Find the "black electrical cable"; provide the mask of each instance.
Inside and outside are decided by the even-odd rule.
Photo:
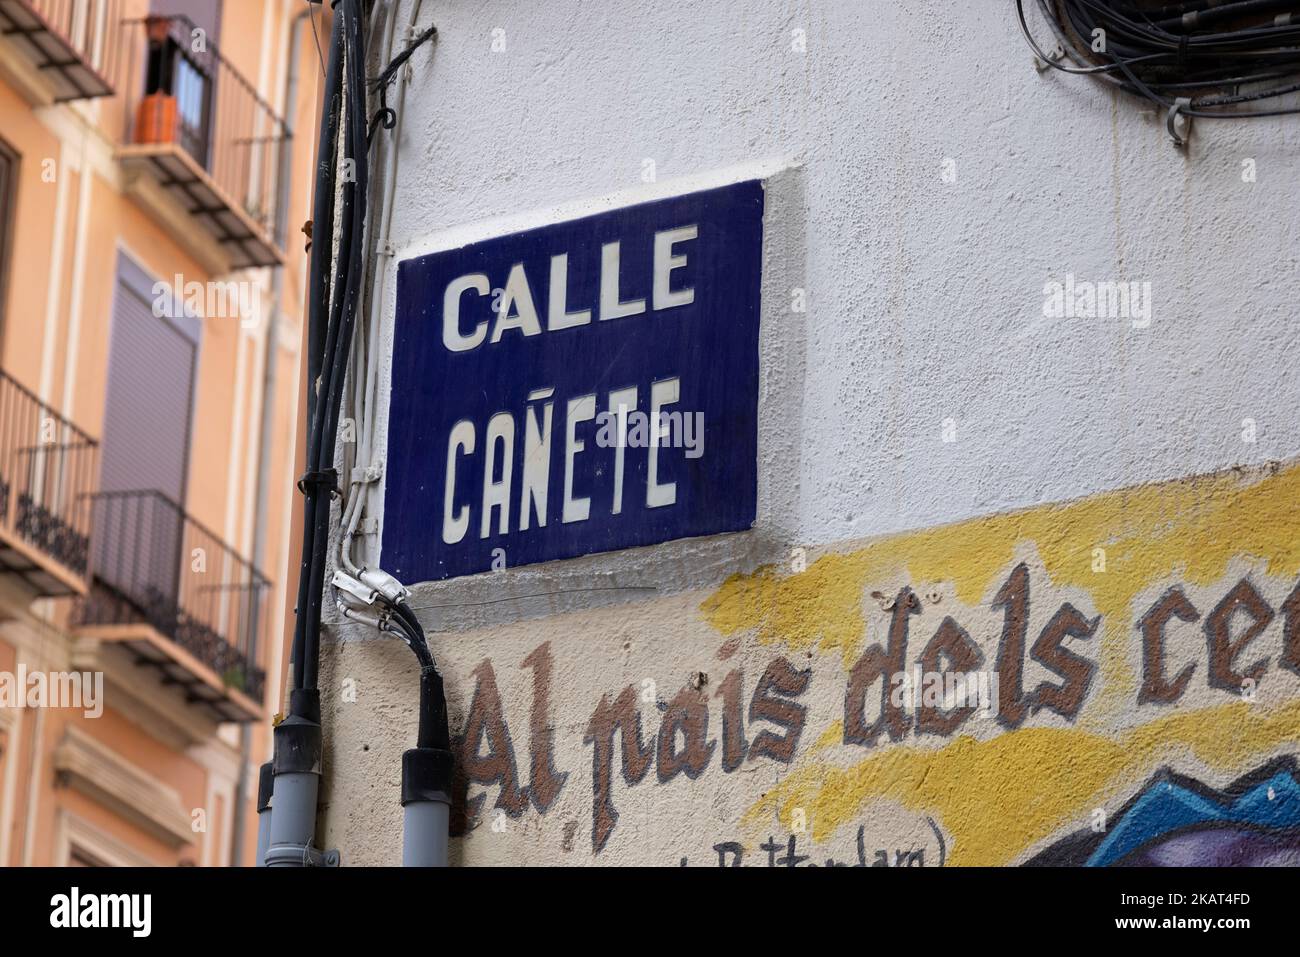
[[[396,113],[389,105],[387,99],[388,88],[398,71],[423,44],[437,36],[437,26],[430,26],[412,41],[407,48],[393,58],[387,66],[374,81],[374,88],[380,98],[380,107],[372,120],[368,139],[372,141],[379,128],[390,130],[395,127],[397,118]]]
[[[331,53],[325,83],[326,98],[325,115],[320,131],[312,231],[319,241],[314,243],[310,257],[307,415],[306,420],[309,431],[314,425],[316,398],[315,384],[320,374],[323,357],[324,337],[330,300],[329,277],[327,273],[332,247],[336,179],[335,162],[341,105],[341,64],[343,53],[342,30],[334,30],[331,39]]]
[[[313,290],[322,313],[326,313],[324,343],[319,342],[321,320],[308,328],[318,336],[317,348],[310,350],[309,363],[315,363],[315,375],[309,375],[308,398],[311,420],[307,444],[307,475],[299,483],[304,495],[303,573],[300,580],[294,646],[294,690],[315,688],[311,673],[312,646],[310,637],[319,627],[319,589],[316,584],[322,575],[320,558],[328,543],[329,497],[320,495],[326,474],[318,466],[321,446],[329,445],[332,456],[333,438],[326,440],[326,411],[343,307],[346,278],[335,263],[328,283],[324,283],[324,269],[334,258],[334,225],[337,178],[337,136],[345,105],[343,72],[348,54],[349,19],[347,7],[336,15],[329,76],[334,85],[327,92],[328,126],[332,128],[330,150],[319,157],[320,163],[330,169],[329,193],[316,198],[326,202],[325,232],[313,228],[313,275],[322,277]],[[352,218],[353,191],[348,177],[344,177],[340,214],[340,260],[353,231]]]
[[[345,21],[345,66],[347,74],[345,164],[351,175],[344,176],[342,242],[338,252],[336,274],[342,268],[342,295],[336,301],[337,326],[331,330],[333,341],[326,344],[329,360],[323,372],[321,400],[317,410],[321,428],[313,469],[318,475],[332,472],[340,411],[364,271],[364,238],[369,181],[364,62],[364,22],[359,0],[341,0],[341,15]],[[314,538],[309,584],[302,684],[309,690],[317,687],[322,604],[329,535],[330,496],[321,496],[318,485],[315,505],[317,528]]]
[[[426,749],[436,749],[450,753],[450,737],[445,695],[442,677],[435,667],[429,666],[421,669],[417,739],[417,748]]]
[[[437,34],[430,27],[385,69],[377,83],[382,106],[374,125],[367,127],[367,88],[364,65],[366,42],[362,0],[332,0],[336,13],[326,80],[326,102],[319,147],[309,291],[307,472],[298,481],[304,496],[303,547],[296,612],[289,717],[276,727],[274,773],[319,773],[322,748],[318,679],[322,604],[333,494],[338,492],[334,461],[337,431],[366,270],[366,238],[370,143],[379,128],[393,129],[396,117],[385,101],[387,84],[419,46]],[[423,630],[413,610],[403,602],[379,598],[386,612],[380,629],[399,633],[415,654],[420,665],[418,746],[402,754],[402,804],[449,803],[454,768],[444,687]],[[342,130],[345,173],[340,177],[335,169]]]
[[[412,610],[405,602],[399,602],[392,607],[399,624],[408,637],[408,641],[417,657],[422,667],[436,667],[423,630]]]
[[[335,18],[331,35],[330,54],[324,89],[324,110],[319,139],[314,201],[313,241],[310,257],[308,301],[308,379],[306,385],[306,459],[310,470],[315,459],[314,450],[319,439],[318,392],[325,351],[333,284],[330,270],[333,248],[337,142],[342,104],[342,62],[344,54],[343,17]],[[296,603],[296,617],[292,651],[293,673],[292,690],[304,689],[304,653],[311,563],[318,524],[316,520],[316,488],[304,486],[304,517],[302,547]]]
[[[307,443],[307,473],[299,483],[304,495],[303,549],[293,650],[294,663],[291,712],[314,709],[310,700],[317,688],[322,602],[332,494],[336,489],[333,466],[337,429],[363,274],[366,203],[369,188],[364,63],[365,35],[360,0],[335,0],[336,14],[326,86],[326,115],[321,137],[316,204],[320,232],[315,225],[311,267],[312,283],[309,317],[309,362],[308,403],[311,422]],[[343,130],[344,169],[341,178],[335,169],[340,124]],[[338,197],[338,249],[334,249],[334,208]],[[328,286],[324,280],[327,263],[334,263]]]
[[[438,32],[436,26],[431,25],[412,40],[410,44],[400,53],[396,55],[374,81],[376,89],[382,89],[390,83],[398,71],[422,45],[436,37]]]
[[[326,112],[321,131],[310,276],[307,472],[298,483],[304,494],[303,558],[294,641],[294,680],[290,706],[311,710],[311,699],[317,692],[321,619],[332,491],[336,491],[333,467],[338,425],[365,269],[365,238],[369,184],[369,147],[372,130],[366,125],[365,34],[360,0],[338,0],[326,85]],[[424,633],[413,611],[405,603],[384,601],[390,621],[416,655],[421,667],[419,748],[449,749],[449,735],[443,686]],[[431,27],[381,75],[381,89],[419,45],[436,34]],[[340,132],[343,136],[344,176],[335,171]]]
[[[1246,105],[1300,92],[1300,0],[1203,0],[1159,5],[1132,0],[1037,0],[1038,7],[1072,66],[1044,52],[1029,30],[1023,0],[1015,0],[1019,24],[1026,41],[1041,60],[1057,71],[1087,75],[1189,117],[1236,119],[1300,113],[1300,106],[1242,108]]]
[[[423,629],[411,608],[402,601],[387,605],[393,613],[392,621],[402,633],[418,660],[421,667],[417,748],[433,748],[448,752],[450,748],[449,725],[443,681],[432,656]]]

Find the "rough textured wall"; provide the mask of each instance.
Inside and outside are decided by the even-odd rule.
[[[420,54],[404,123],[395,237],[399,255],[600,207],[690,188],[700,177],[767,177],[761,359],[759,519],[753,532],[518,569],[414,590],[447,680],[456,732],[466,735],[460,863],[958,863],[1285,859],[1294,852],[1298,800],[1288,762],[1300,725],[1293,703],[1300,660],[1299,456],[1294,183],[1300,124],[1288,119],[1198,126],[1188,153],[1173,149],[1158,118],[1079,79],[1035,73],[1009,11],[941,4],[747,4],[745,16],[704,4],[593,5],[561,2],[527,10],[503,3],[431,9],[441,32],[433,55]],[[353,864],[399,860],[398,759],[414,739],[415,667],[408,651],[350,628],[334,629],[325,652],[327,766],[325,841]],[[1055,283],[1137,282],[1150,313],[1049,316]],[[940,671],[996,679],[970,710],[926,695],[925,676]],[[886,689],[880,675],[911,674],[922,661],[917,688]]]

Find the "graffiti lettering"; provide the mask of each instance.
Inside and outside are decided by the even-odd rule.
[[[1185,596],[1181,588],[1175,587],[1168,590],[1138,622],[1142,635],[1143,663],[1143,681],[1138,697],[1138,704],[1151,702],[1165,704],[1174,702],[1181,696],[1195,670],[1195,663],[1186,665],[1172,682],[1166,682],[1164,663],[1164,634],[1167,623],[1174,617],[1190,624],[1200,619],[1200,614]]]
[[[592,787],[591,843],[597,854],[608,844],[619,819],[614,792],[615,757],[625,787],[636,787],[654,770],[653,781],[666,786],[680,776],[697,780],[716,759],[725,775],[763,757],[787,766],[794,761],[810,714],[802,699],[812,685],[813,673],[778,655],[767,662],[746,702],[745,669],[734,666],[709,694],[703,672],[658,707],[658,727],[646,727],[638,683],[601,695],[585,726],[583,744],[591,747]],[[1241,697],[1267,674],[1271,659],[1256,644],[1275,618],[1281,619],[1282,645],[1277,666],[1300,675],[1300,584],[1274,609],[1250,578],[1240,578],[1204,616],[1180,586],[1168,587],[1135,622],[1142,655],[1136,703],[1166,707],[1179,701],[1203,664],[1182,640],[1171,662],[1167,646],[1171,627],[1200,625],[1204,638],[1205,686]],[[996,722],[1011,731],[1042,711],[1072,724],[1083,710],[1099,673],[1098,663],[1077,649],[1100,633],[1101,615],[1088,616],[1069,601],[1061,602],[1030,644],[1031,580],[1024,562],[1014,565],[989,604],[1002,615],[994,659]],[[520,781],[516,754],[492,663],[484,659],[473,672],[475,685],[463,733],[456,739],[459,834],[479,815],[487,795],[466,799],[470,784],[497,789],[493,807],[516,819],[531,805],[542,815],[554,807],[570,775],[557,767],[551,688],[554,663],[549,642],[534,649],[521,663],[532,675],[527,785]],[[842,742],[868,749],[912,735],[951,737],[971,719],[978,706],[971,700],[891,694],[891,679],[909,668],[909,632],[923,605],[910,587],[902,587],[890,605],[885,641],[868,645],[850,669],[844,691]],[[919,672],[951,678],[978,673],[986,664],[986,651],[954,614],[945,615],[914,661]],[[792,836],[760,845],[771,866],[793,866],[811,862]],[[924,849],[880,850],[873,856],[860,846],[857,864],[924,865]],[[713,845],[719,866],[742,866],[746,849],[731,840]],[[1027,660],[1055,677],[1026,688]],[[726,661],[738,648],[735,640],[724,643],[717,657]]]
[[[872,644],[852,668],[845,694],[843,742],[871,747],[883,730],[893,742],[901,739],[907,732],[907,720],[904,708],[894,702],[889,688],[889,676],[904,671],[908,636],[908,617],[920,613],[920,601],[910,589],[903,588],[893,603],[886,647]],[[864,713],[867,694],[877,679],[880,683],[880,716],[868,726]]]
[[[1207,686],[1239,695],[1247,683],[1258,683],[1267,671],[1270,659],[1262,656],[1239,670],[1238,658],[1275,618],[1276,613],[1246,577],[1232,587],[1206,617],[1203,628],[1207,646]],[[1172,587],[1137,621],[1142,637],[1142,680],[1137,703],[1174,704],[1184,694],[1197,668],[1197,662],[1188,662],[1171,682],[1165,678],[1165,631],[1173,618],[1189,624],[1199,621],[1202,615],[1179,587]],[[1279,663],[1282,668],[1300,673],[1300,584],[1281,605],[1284,618],[1282,652]],[[1234,639],[1232,632],[1238,612],[1250,620]]]
[[[925,847],[889,848],[878,848],[868,853],[865,844],[865,826],[858,826],[856,834],[856,857],[851,861],[827,857],[823,866],[812,860],[811,854],[798,854],[798,835],[790,834],[781,842],[770,835],[757,849],[765,854],[765,866],[770,868],[783,867],[790,868],[805,864],[812,867],[926,867]],[[745,849],[741,843],[733,841],[715,843],[711,848],[717,855],[716,867],[744,867]],[[688,857],[681,857],[680,866],[689,866]],[[943,866],[941,842],[939,866]]]
[[[623,780],[629,787],[640,783],[654,762],[657,782],[666,784],[682,773],[693,780],[705,772],[717,749],[717,740],[709,740],[709,702],[702,689],[688,685],[680,690],[663,711],[657,736],[651,741],[644,740],[635,686],[627,686],[611,704],[608,694],[603,696],[588,724],[583,742],[592,746],[593,778],[592,848],[598,853],[605,846],[619,818],[612,797],[614,746],[616,734],[621,746]],[[722,767],[728,774],[744,763],[764,756],[786,764],[793,760],[804,725],[806,708],[792,700],[806,692],[811,678],[811,670],[799,671],[785,658],[775,658],[768,664],[750,700],[749,723],[768,722],[782,729],[783,734],[761,729],[751,744],[746,743],[740,705],[743,692],[743,670],[736,669],[729,673],[713,696],[723,700]]]
[[[486,660],[475,669],[476,686],[465,731],[456,743],[457,756],[456,774],[466,782],[486,785],[499,784],[500,790],[494,806],[503,810],[512,818],[520,817],[528,803],[526,788],[520,789],[514,750],[497,687],[495,672],[490,662]],[[465,817],[472,820],[478,816],[484,797],[480,795],[466,805]],[[486,754],[480,753],[485,741],[488,749]]]

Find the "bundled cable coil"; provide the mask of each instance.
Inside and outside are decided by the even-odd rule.
[[[1061,48],[1056,54],[1046,53],[1034,37],[1026,19],[1025,0],[1015,0],[1020,27],[1033,52],[1048,66],[1063,72],[1088,75],[1147,100],[1168,111],[1171,135],[1175,118],[1237,119],[1300,113],[1296,98],[1282,99],[1300,91],[1300,0],[1193,0],[1181,3],[1163,3],[1152,0],[1034,0]]]

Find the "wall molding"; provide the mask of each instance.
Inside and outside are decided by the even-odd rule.
[[[58,866],[70,866],[73,847],[80,848],[105,865],[119,867],[152,867],[158,864],[109,834],[74,814],[61,810],[57,815],[54,851],[54,863]]]
[[[135,766],[108,747],[74,726],[69,726],[54,752],[52,765],[60,782],[112,810],[170,846],[177,847],[195,842],[189,815],[183,806],[178,792]]]

